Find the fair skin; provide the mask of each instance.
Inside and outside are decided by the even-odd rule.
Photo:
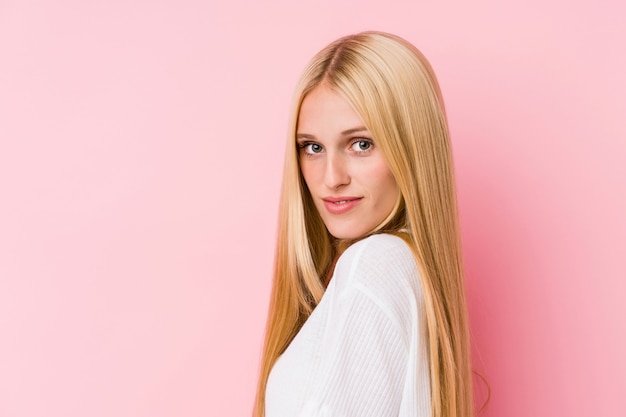
[[[339,239],[356,239],[365,235],[381,223],[391,212],[397,200],[399,189],[381,150],[377,147],[376,142],[359,116],[347,100],[327,86],[322,84],[314,89],[304,98],[300,110],[296,137],[299,153],[301,171],[319,214],[331,235]]]

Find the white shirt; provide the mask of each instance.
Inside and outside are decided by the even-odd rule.
[[[368,237],[350,246],[339,258],[331,281],[322,299],[286,350],[277,361],[270,374],[266,390],[265,417],[431,417],[431,408],[426,321],[419,275],[413,252],[401,238],[386,233]]]

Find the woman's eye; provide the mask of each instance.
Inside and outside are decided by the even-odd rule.
[[[352,149],[357,152],[364,152],[370,150],[373,145],[371,141],[367,140],[356,140],[352,145]]]
[[[323,150],[322,146],[316,143],[308,143],[303,145],[302,146],[302,147],[307,154],[314,154],[321,153]]]

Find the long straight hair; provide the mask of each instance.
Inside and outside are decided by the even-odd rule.
[[[281,198],[274,275],[254,416],[264,417],[265,393],[269,373],[279,356],[283,353],[321,299],[325,290],[324,279],[331,271],[334,260],[342,248],[327,231],[301,175],[295,138],[300,107],[305,96],[322,83],[343,96],[356,110],[373,136],[375,143],[382,151],[400,189],[399,200],[391,214],[369,234],[383,232],[396,234],[404,238],[414,253],[423,289],[428,335],[432,417],[471,417],[474,413],[473,408],[468,328],[453,170],[448,130],[441,92],[430,64],[416,48],[402,38],[381,32],[364,32],[337,40],[318,53],[307,66],[296,89],[290,121]]]

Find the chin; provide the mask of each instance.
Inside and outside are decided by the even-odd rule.
[[[356,228],[344,227],[328,227],[327,225],[327,229],[332,236],[337,239],[344,240],[353,240],[358,239],[366,235],[367,231],[363,230],[357,230]]]

